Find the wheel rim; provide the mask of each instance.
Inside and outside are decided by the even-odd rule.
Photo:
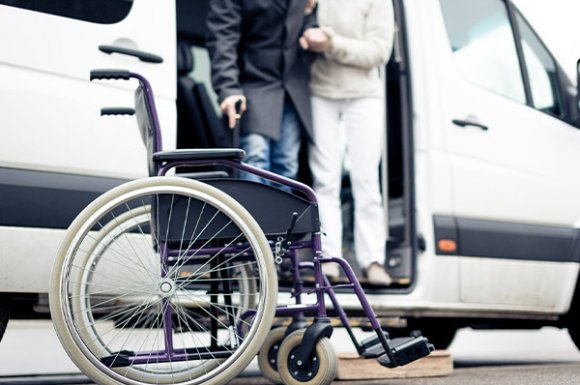
[[[299,350],[299,347],[295,347],[297,348],[292,349],[290,354],[288,358],[288,370],[293,377],[297,380],[302,382],[306,382],[312,380],[317,374],[320,366],[319,361],[318,355],[314,351],[312,356],[307,359],[305,363],[299,360],[296,354]]]
[[[264,250],[253,237],[253,230],[234,212],[213,196],[176,187],[150,186],[137,193],[133,191],[120,195],[95,211],[77,232],[64,259],[60,291],[63,318],[69,335],[85,358],[101,372],[121,383],[180,383],[195,384],[205,382],[234,363],[257,335],[257,327],[243,320],[244,313],[254,312],[253,320],[269,320],[264,307],[271,296],[266,295],[266,271]],[[161,249],[173,240],[159,231],[151,231],[154,222],[165,220],[168,234],[171,220],[160,216],[146,196],[173,200],[176,196],[203,201],[203,210],[213,207],[217,216],[225,215],[240,232],[240,236],[227,241],[212,237],[197,237],[193,244],[203,239],[203,247],[195,246],[196,250],[213,250],[203,261],[196,264],[191,261],[196,255],[187,250],[179,250],[171,265],[155,264],[150,262],[160,259]],[[103,357],[113,356],[112,361],[119,364],[123,351],[148,351],[151,359],[125,367],[109,368],[110,362],[103,362]],[[170,333],[174,349],[186,355],[184,360],[161,363],[154,361],[159,358],[153,354],[167,347]],[[223,291],[214,298],[206,290],[220,284],[223,289],[229,279],[231,294]],[[224,358],[202,349],[212,345],[229,357]],[[239,323],[243,323],[248,332],[246,338],[239,336]],[[195,362],[190,356],[209,353],[210,357]],[[121,259],[122,251],[133,256],[132,264]],[[137,208],[132,207],[137,199],[144,203]],[[120,214],[114,211],[124,207],[128,209]],[[257,280],[249,275],[254,272],[258,274]],[[168,334],[167,323],[173,324]],[[105,225],[102,218],[109,218]],[[99,231],[108,231],[105,236]]]

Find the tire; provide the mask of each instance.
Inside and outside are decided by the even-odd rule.
[[[278,370],[283,383],[287,385],[328,385],[334,380],[337,370],[337,359],[336,354],[332,345],[327,337],[323,337],[317,342],[314,354],[309,359],[305,366],[298,368],[293,354],[300,345],[304,336],[305,330],[297,330],[289,335],[283,342],[278,353]]]
[[[282,384],[283,382],[278,371],[278,352],[286,334],[287,328],[283,327],[277,327],[279,328],[272,329],[268,335],[258,355],[258,365],[263,376],[275,384]]]
[[[0,341],[1,341],[6,330],[10,316],[10,308],[11,310],[10,301],[1,295],[0,296]]]
[[[268,241],[251,215],[231,197],[215,188],[197,181],[171,177],[155,177],[126,183],[104,194],[83,210],[68,229],[57,256],[50,285],[50,308],[56,331],[67,353],[82,371],[98,383],[106,385],[165,384],[224,384],[243,370],[258,352],[270,329],[276,306],[277,292],[276,270]],[[164,359],[161,355],[170,344],[174,346],[173,356]],[[173,252],[165,264],[160,256],[165,248]]]
[[[572,304],[569,313],[565,319],[565,325],[567,328],[569,334],[577,349],[580,351],[580,313],[579,313],[576,300]]]
[[[579,351],[580,351],[580,328],[577,323],[574,325],[569,325],[568,330],[572,340]]]
[[[454,339],[458,329],[456,326],[450,325],[446,325],[439,322],[430,323],[426,322],[421,324],[416,327],[421,333],[425,337],[429,340],[429,342],[435,346],[435,349],[441,350],[446,349],[450,346]]]

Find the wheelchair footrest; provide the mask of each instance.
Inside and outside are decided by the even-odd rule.
[[[394,344],[393,343],[392,351],[395,361],[394,363],[386,353],[381,356],[377,359],[381,365],[389,368],[393,368],[398,366],[402,366],[427,356],[434,350],[434,347],[425,337],[419,336],[418,337],[400,338],[401,342],[396,345],[397,340],[393,340]]]
[[[361,346],[363,349],[361,356],[365,358],[376,358],[381,356],[386,353],[384,347],[381,343],[378,338],[378,336],[375,336],[368,339],[368,341],[372,343],[371,338],[375,340],[375,344],[369,346],[368,344],[364,345],[367,340],[362,341]],[[414,337],[400,337],[392,339],[388,339],[388,333],[384,332],[383,334],[386,336],[390,347],[397,346],[401,345],[410,340],[414,339]]]
[[[380,343],[379,337],[376,333],[371,336],[361,341],[360,344],[361,348],[365,350]],[[385,338],[389,339],[389,333],[385,331],[381,331],[385,337]]]

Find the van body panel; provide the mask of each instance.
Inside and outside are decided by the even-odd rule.
[[[48,291],[49,277],[58,246],[66,228],[74,216],[95,197],[125,180],[147,176],[146,153],[133,116],[100,117],[101,107],[134,107],[135,82],[111,81],[89,82],[90,71],[94,69],[125,69],[142,74],[152,83],[162,128],[165,149],[175,149],[176,135],[176,64],[175,3],[169,2],[160,6],[156,0],[135,0],[125,19],[112,24],[102,24],[9,6],[0,5],[0,86],[1,124],[4,135],[0,145],[0,187],[5,215],[0,218],[0,243],[2,266],[0,273],[0,292],[44,293]],[[136,57],[119,54],[107,54],[98,48],[102,45],[129,48],[154,54],[164,58],[162,63],[143,62]]]
[[[0,269],[0,292],[25,293],[48,293],[50,278],[54,262],[60,243],[64,237],[66,230],[34,228],[10,227],[1,226],[0,231],[0,247],[2,251],[2,269]]]
[[[395,0],[404,7],[406,43],[410,98],[413,141],[414,193],[415,207],[409,209],[417,224],[416,258],[412,280],[407,287],[368,291],[368,298],[379,316],[426,317],[476,317],[553,320],[569,310],[579,273],[580,231],[580,184],[574,176],[576,164],[580,164],[580,131],[556,116],[532,108],[528,100],[518,102],[490,90],[468,79],[454,57],[439,0]],[[88,72],[95,68],[125,68],[145,75],[152,83],[163,129],[164,149],[174,148],[176,139],[175,82],[175,10],[172,2],[159,6],[155,0],[135,0],[129,15],[119,23],[102,25],[0,5],[0,33],[14,37],[0,42],[0,103],[3,107],[2,128],[8,133],[0,144],[0,191],[23,196],[16,202],[30,210],[25,217],[0,220],[0,245],[3,267],[0,271],[0,292],[27,293],[47,293],[53,261],[64,234],[64,216],[45,223],[42,216],[34,217],[34,209],[50,217],[49,205],[56,211],[70,193],[76,191],[87,201],[117,183],[146,175],[145,152],[133,117],[98,117],[102,106],[133,106],[133,83],[106,81],[89,83]],[[523,248],[479,248],[482,253],[474,252],[480,243],[519,233],[545,246],[554,241],[553,253]],[[98,45],[118,45],[153,53],[164,58],[161,64],[144,63],[133,57],[102,53]],[[436,241],[442,237],[458,240],[458,252],[440,252]],[[361,308],[355,295],[339,292],[341,304],[348,310]],[[193,76],[198,83],[208,81],[201,74],[208,68],[197,67]],[[31,35],[29,25],[42,25],[43,36]],[[456,125],[453,120],[473,121],[486,127]],[[280,293],[280,304],[293,303],[289,292]],[[203,51],[200,27],[194,43]],[[494,231],[485,234],[478,225],[491,226]]]
[[[513,85],[504,90],[505,96],[493,90],[494,84],[477,84],[466,75],[466,71],[477,71],[477,66],[486,64],[467,57],[475,51],[490,49],[497,36],[488,37],[479,26],[469,33],[480,33],[484,36],[462,50],[451,44],[442,11],[438,0],[433,0],[432,17],[428,20],[429,39],[438,52],[432,59],[433,77],[439,79],[439,95],[433,105],[442,111],[440,124],[433,127],[442,129],[444,140],[444,150],[448,155],[453,206],[447,215],[458,220],[496,221],[507,225],[497,226],[497,230],[518,228],[518,224],[552,226],[571,233],[571,237],[562,240],[556,246],[569,247],[567,252],[572,253],[572,245],[575,240],[573,226],[580,212],[580,185],[574,177],[576,165],[580,163],[580,132],[557,117],[533,108],[527,101],[525,92],[518,94]],[[484,258],[491,255],[460,253],[460,302],[470,304],[525,307],[543,311],[565,311],[572,297],[577,277],[578,263],[561,263],[530,261],[538,258],[530,251],[529,255],[519,253],[517,260],[508,254],[504,259]],[[557,260],[551,256],[549,246],[555,239],[539,234],[533,241],[545,243],[546,261]],[[498,27],[489,34],[504,34],[509,39],[507,27]],[[435,213],[442,214],[450,207],[434,208]],[[458,125],[456,120],[470,122],[476,124]],[[452,14],[462,23],[467,19]],[[518,60],[518,52],[513,50],[514,59]],[[575,260],[571,254],[563,260]],[[498,0],[496,6],[501,7],[504,2]],[[463,27],[450,25],[451,30]],[[506,62],[497,66],[510,66]],[[519,102],[512,98],[523,97]],[[504,23],[509,26],[507,15]],[[459,242],[464,240],[459,233]],[[495,14],[494,23],[499,19]]]
[[[146,176],[145,153],[132,117],[100,119],[100,108],[107,106],[132,107],[134,85],[119,81],[108,81],[98,85],[88,82],[91,69],[106,68],[128,69],[145,75],[151,82],[156,94],[160,117],[163,123],[165,143],[168,149],[175,148],[175,97],[176,93],[175,54],[175,10],[172,2],[160,7],[154,0],[135,1],[127,17],[116,24],[100,24],[7,6],[0,6],[0,34],[8,38],[0,40],[0,102],[3,107],[2,126],[7,133],[0,144],[0,167],[67,172],[80,174],[128,177]],[[163,58],[163,63],[158,64],[141,62],[137,57],[118,54],[107,54],[99,50],[99,45],[111,45],[155,53]]]

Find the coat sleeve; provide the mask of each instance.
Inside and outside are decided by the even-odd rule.
[[[238,48],[241,35],[241,26],[242,18],[240,0],[211,0],[209,3],[209,9],[207,19],[207,27],[208,31],[206,43],[211,60],[211,71],[212,83],[220,102],[230,95],[242,95],[243,91],[239,81]]]
[[[364,37],[361,39],[355,39],[342,36],[336,33],[331,29],[326,29],[331,39],[330,48],[324,53],[327,57],[342,64],[367,69],[371,69],[386,63],[390,57],[393,45],[395,24],[394,19],[394,11],[391,1],[387,0],[375,0],[372,5],[366,18]]]

